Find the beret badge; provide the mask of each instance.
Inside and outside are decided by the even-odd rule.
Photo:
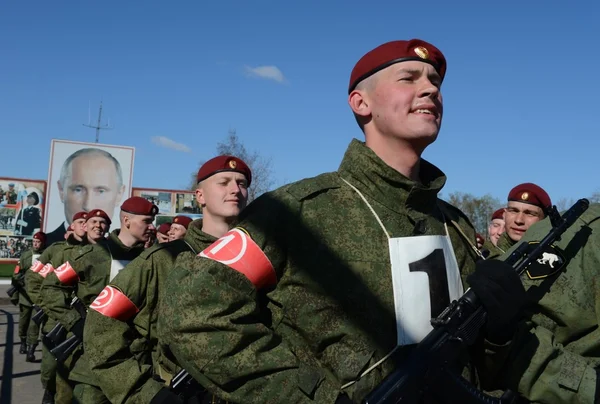
[[[521,196],[521,199],[526,201],[527,200],[529,199],[529,193],[527,192],[523,192]]]
[[[423,59],[429,59],[429,54],[428,50],[424,47],[423,46],[419,46],[415,48],[414,51],[416,55]]]
[[[228,164],[231,169],[235,169],[237,165],[237,164],[235,160],[230,160],[228,163]]]

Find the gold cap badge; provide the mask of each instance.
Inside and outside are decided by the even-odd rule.
[[[235,160],[230,160],[228,164],[231,169],[235,169],[237,165],[237,164]]]
[[[523,192],[521,196],[521,199],[524,200],[528,200],[529,196],[528,192]]]
[[[429,59],[429,54],[428,50],[424,47],[423,46],[419,46],[415,48],[414,51],[417,55],[418,56],[423,59]]]
[[[98,216],[100,215],[100,211],[96,211],[95,215]]]

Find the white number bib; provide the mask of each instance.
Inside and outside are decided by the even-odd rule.
[[[459,298],[464,293],[459,270],[449,236],[419,236],[396,238],[389,239],[389,245],[394,297],[397,328],[397,345],[406,345],[418,343],[433,329],[430,323],[431,318],[438,315],[451,301]]]

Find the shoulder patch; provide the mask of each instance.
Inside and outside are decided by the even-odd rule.
[[[140,311],[131,300],[117,288],[109,285],[108,284],[91,304],[89,308],[96,311],[102,315],[122,321],[127,321]]]
[[[556,246],[548,246],[544,251],[541,256],[534,261],[527,267],[526,272],[529,278],[533,280],[546,278],[560,271],[564,267],[566,260],[562,252]],[[530,249],[534,249],[539,242],[529,242]]]
[[[331,172],[322,174],[315,177],[302,180],[289,185],[287,190],[292,196],[301,201],[321,192],[331,189],[341,188],[341,183],[339,175],[337,172]]]

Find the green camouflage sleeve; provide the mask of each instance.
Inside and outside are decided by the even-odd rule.
[[[159,339],[168,345],[182,367],[207,389],[221,398],[233,402],[256,403],[334,403],[340,389],[328,380],[315,363],[302,363],[290,348],[264,321],[265,313],[258,301],[259,293],[253,284],[241,273],[221,263],[189,254],[184,254],[188,259],[178,259],[177,266],[167,279],[163,303],[159,307],[160,314],[158,319]],[[285,252],[277,240],[283,239],[276,234],[280,226],[286,227],[286,213],[280,212],[276,207],[282,204],[287,205],[293,213],[299,211],[298,201],[277,200],[275,204],[269,204],[270,193],[258,199],[246,208],[239,226],[249,233],[254,241],[265,253],[277,272],[282,271],[286,261]]]
[[[68,330],[81,318],[80,314],[70,306],[71,297],[75,289],[73,285],[66,285],[61,282],[54,272],[47,275],[42,284],[40,291],[41,307],[49,317],[59,322]]]
[[[150,339],[150,330],[146,328],[144,336],[132,324],[139,310],[143,310],[147,304],[148,288],[156,289],[152,260],[139,257],[123,268],[105,289],[107,296],[114,296],[113,300],[101,309],[105,314],[93,309],[93,304],[87,314],[84,332],[84,345],[91,369],[99,385],[110,402],[115,404],[136,403],[148,403],[165,384],[153,379],[153,366],[151,358],[152,349]],[[100,293],[98,300],[104,297],[104,293]],[[115,288],[108,293],[109,288]],[[123,295],[128,301],[123,299]]]
[[[33,303],[38,305],[41,307],[40,293],[40,289],[44,278],[38,273],[31,271],[26,271],[25,276],[26,290]]]
[[[509,345],[488,350],[488,357],[496,359],[495,368],[502,370],[497,380],[503,380],[507,387],[516,390],[528,400],[541,403],[594,403],[597,383],[596,369],[600,364],[596,353],[600,347],[600,285],[597,275],[597,269],[600,264],[600,249],[599,230],[600,205],[592,205],[587,213],[574,224],[554,245],[564,253],[568,266],[552,277],[532,281],[524,274],[524,280],[528,293],[538,301],[532,319],[520,324],[518,331]],[[535,242],[543,239],[551,229],[548,218],[530,228],[522,240]],[[501,259],[507,258],[517,246],[513,246]]]

